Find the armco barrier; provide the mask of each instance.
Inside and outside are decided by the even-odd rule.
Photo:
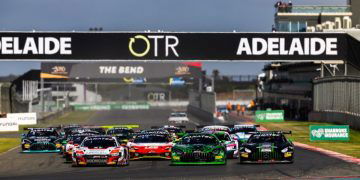
[[[112,110],[143,110],[150,109],[150,105],[147,103],[110,103],[106,104],[80,104],[72,105],[76,111],[92,111],[103,110],[107,111]]]
[[[344,125],[348,125],[351,127],[349,128],[360,130],[360,118],[359,116],[345,113],[335,112],[311,112],[309,115],[309,121],[318,122],[324,122],[338,124]]]

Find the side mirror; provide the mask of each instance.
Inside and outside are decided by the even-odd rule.
[[[65,136],[65,132],[60,132],[60,136]]]
[[[176,143],[180,142],[180,139],[176,139],[172,142]]]
[[[26,136],[26,134],[21,134],[21,138],[25,138]]]
[[[77,147],[75,148],[79,147],[79,144],[74,144],[74,147]]]
[[[184,133],[177,133],[176,136],[177,134],[178,138],[180,138],[184,136],[186,134]]]

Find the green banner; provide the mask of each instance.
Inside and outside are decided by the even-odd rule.
[[[111,103],[107,104],[79,104],[73,105],[74,109],[75,110],[82,111],[86,111],[103,110],[143,110],[150,109],[150,105],[146,103]]]
[[[255,118],[256,122],[283,122],[284,120],[284,110],[257,110],[255,113]]]
[[[312,125],[308,128],[310,128],[310,141],[349,141],[350,137],[350,129],[348,125],[344,125],[328,126],[324,126]]]

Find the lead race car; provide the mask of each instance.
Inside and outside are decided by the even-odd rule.
[[[226,147],[216,136],[212,134],[200,133],[192,133],[186,135],[179,140],[174,146],[172,150],[171,161],[171,165],[197,165],[208,164],[221,165],[226,164],[227,160],[226,155]]]
[[[61,146],[62,146],[61,142],[63,138],[57,131],[57,128],[24,128],[24,130],[30,131],[26,134],[22,134],[21,144],[22,150],[22,152],[30,153],[35,152],[60,152],[61,150]]]
[[[136,136],[133,141],[128,143],[130,150],[131,159],[134,160],[153,158],[167,159],[171,159],[171,149],[173,145],[172,139],[170,135],[167,131],[159,131],[153,130],[155,131],[144,131],[141,133],[136,135]]]
[[[240,158],[240,163],[294,163],[294,147],[293,143],[284,136],[284,134],[291,134],[291,131],[287,132],[277,131],[259,131],[250,136],[247,142],[241,145],[239,150],[240,155],[239,160]]]
[[[129,164],[129,154],[128,149],[125,144],[120,145],[115,137],[101,135],[103,136],[91,136],[84,139],[79,147],[75,148],[72,157],[73,166],[74,166],[101,165],[124,166]]]

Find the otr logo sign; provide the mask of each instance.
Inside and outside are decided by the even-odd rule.
[[[165,48],[165,57],[169,56],[170,52],[177,57],[179,57],[178,52],[177,54],[176,47],[178,46],[179,42],[178,38],[176,36],[168,35],[167,36],[161,35],[146,35],[148,36],[141,35],[137,35],[129,39],[129,50],[132,55],[136,57],[143,57],[147,55],[150,51],[152,49],[153,49],[154,57],[158,57],[159,51],[159,47],[158,49],[159,43],[160,41],[164,41]],[[145,49],[141,52],[135,50],[133,45],[137,43],[140,43],[145,44]]]

